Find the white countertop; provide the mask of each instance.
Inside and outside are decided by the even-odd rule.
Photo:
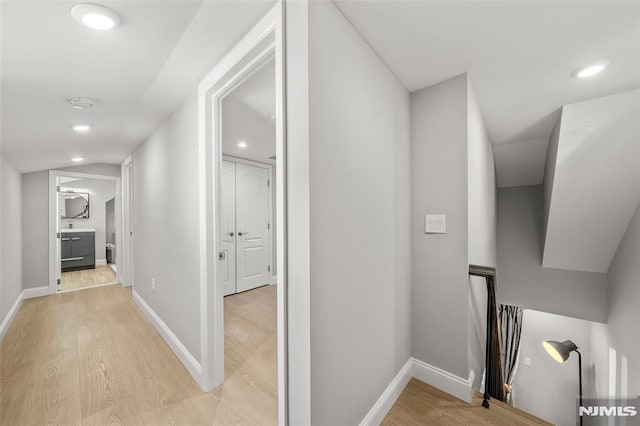
[[[95,229],[83,228],[75,228],[71,229],[61,229],[61,233],[70,233],[89,232],[95,232]]]

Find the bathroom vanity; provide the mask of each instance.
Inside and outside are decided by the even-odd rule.
[[[95,229],[65,229],[61,231],[61,272],[95,268]]]

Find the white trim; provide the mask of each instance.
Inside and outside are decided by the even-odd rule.
[[[465,402],[470,403],[474,394],[473,385],[475,374],[472,369],[468,379],[463,379],[446,371],[412,357],[405,364],[393,379],[360,423],[360,426],[380,425],[410,380],[414,378],[437,388]]]
[[[2,341],[6,332],[10,326],[14,319],[22,304],[24,297],[24,290],[18,296],[16,300],[7,314],[0,325],[0,342]]]
[[[132,292],[134,303],[139,307],[142,312],[152,324],[188,371],[197,381],[201,376],[202,370],[200,364],[170,329],[134,289]]]
[[[133,217],[134,215],[133,209],[134,197],[132,184],[133,178],[133,154],[129,154],[121,164],[121,197],[122,201],[120,205],[121,209],[121,235],[122,235],[120,247],[116,246],[116,256],[115,263],[120,265],[117,269],[116,273],[119,281],[125,287],[133,286],[133,237],[132,235],[134,223]]]
[[[104,259],[96,259],[95,261],[95,265],[98,266],[102,266],[107,264],[107,262],[106,258]]]
[[[387,387],[368,413],[360,423],[360,426],[380,425],[412,377],[413,362],[413,358],[410,358]]]
[[[28,288],[24,289],[23,292],[23,297],[24,299],[28,299],[45,296],[50,294],[49,291],[49,286],[40,286],[42,287]]]
[[[115,243],[117,248],[120,244],[121,238],[121,211],[120,207],[121,203],[121,178],[116,176],[94,174],[57,170],[49,170],[49,204],[48,219],[49,227],[48,231],[49,251],[49,279],[48,294],[56,294],[58,291],[57,280],[61,278],[61,268],[59,256],[60,242],[56,235],[60,231],[57,208],[57,179],[60,177],[70,177],[111,181],[115,182],[116,186],[115,191],[116,228]]]
[[[468,379],[464,379],[449,372],[414,358],[412,358],[413,364],[412,373],[412,377],[424,382],[468,403],[471,402],[473,394],[473,380],[475,375],[472,369]]]
[[[271,281],[270,285],[276,285],[277,283],[277,275],[273,275],[271,279]]]

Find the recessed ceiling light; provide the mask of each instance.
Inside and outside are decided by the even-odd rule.
[[[92,127],[86,124],[77,124],[72,126],[72,129],[77,132],[86,132],[90,130],[91,128]]]
[[[69,104],[74,108],[79,109],[85,109],[93,107],[95,103],[92,99],[79,97],[75,97],[68,100]]]
[[[599,62],[586,66],[575,71],[573,75],[579,78],[586,78],[594,76],[601,72],[607,67],[610,62],[609,60],[604,60]]]
[[[80,162],[84,161],[84,158],[82,157],[76,157],[72,158],[72,161],[75,162]]]
[[[242,148],[247,148],[247,145],[245,141],[239,141],[237,145],[237,147]]]
[[[76,21],[90,28],[98,30],[108,30],[117,26],[120,20],[118,15],[110,9],[99,5],[91,4],[80,4],[75,6],[71,10],[71,15]]]

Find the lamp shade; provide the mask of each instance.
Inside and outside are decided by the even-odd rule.
[[[579,348],[570,340],[566,340],[562,342],[548,340],[543,342],[543,346],[552,358],[559,363],[565,362],[569,357],[571,352]]]

